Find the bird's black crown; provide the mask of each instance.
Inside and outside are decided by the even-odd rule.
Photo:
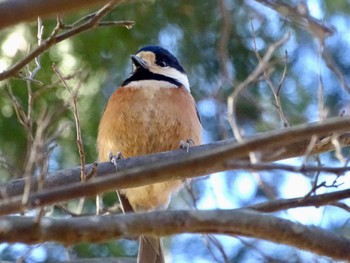
[[[178,59],[167,50],[159,46],[153,45],[148,45],[150,46],[145,46],[140,49],[137,53],[144,51],[148,51],[154,53],[156,57],[156,64],[162,67],[167,66],[174,68],[183,73],[185,73],[184,69],[179,62]]]

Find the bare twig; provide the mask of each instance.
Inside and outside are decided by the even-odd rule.
[[[312,136],[303,156],[303,160],[302,162],[304,166],[306,164],[308,159],[313,151],[314,147],[316,146],[317,140],[317,136]]]
[[[17,258],[15,263],[22,263],[27,262],[27,258],[31,255],[32,252],[33,254],[33,250],[37,249],[38,247],[42,246],[42,244],[38,244],[33,246],[27,247],[27,249],[23,255],[22,255],[18,258]]]
[[[215,236],[207,234],[202,234],[202,238],[208,250],[216,262],[222,262],[222,260],[217,258],[217,257],[214,252],[213,246],[217,248],[225,262],[229,262],[228,258],[229,258],[224,250],[221,243],[215,238]],[[187,192],[191,198],[192,204],[189,206],[194,207],[197,211],[198,209],[198,204],[199,198],[195,193],[193,188],[192,186],[194,185],[187,184],[186,186]]]
[[[302,7],[298,5],[294,7],[276,0],[254,0],[271,8],[277,12],[283,17],[291,21],[318,39],[321,47],[321,53],[322,57],[326,63],[328,68],[334,73],[340,84],[343,89],[349,93],[350,93],[350,87],[347,83],[343,73],[340,68],[336,64],[332,56],[328,50],[325,45],[325,39],[334,34],[335,30],[332,28],[324,24],[324,22],[314,18],[310,16],[309,12],[305,6]]]
[[[220,30],[220,37],[219,44],[218,48],[220,56],[220,69],[221,79],[224,81],[230,81],[228,69],[229,58],[228,54],[228,47],[229,39],[231,32],[231,27],[230,14],[225,5],[225,1],[223,0],[218,0],[218,3],[220,11],[222,18],[222,22]]]
[[[344,165],[348,162],[347,161],[345,157],[343,155],[341,150],[341,146],[338,139],[338,135],[337,134],[333,134],[332,137],[332,141],[331,139],[333,146],[334,144],[335,150],[335,155],[340,162]]]
[[[268,262],[279,263],[279,261],[277,259],[273,258],[265,253],[262,249],[254,245],[255,242],[257,242],[258,241],[249,242],[245,241],[243,238],[237,237],[235,237],[247,247],[251,249],[259,254],[264,258],[264,262]]]
[[[207,241],[208,241],[207,248],[208,246],[209,251],[214,259],[217,261],[215,262],[222,262],[226,263],[230,262],[229,258],[224,249],[223,246],[214,235],[210,234],[206,234],[205,236]],[[222,259],[218,258],[217,257],[214,252],[212,248],[212,246],[210,246],[210,244],[214,245],[219,251],[222,256]]]
[[[279,115],[281,120],[282,120],[284,127],[286,127],[290,126],[290,125],[287,119],[284,114],[281,103],[279,93],[280,91],[285,78],[287,67],[286,68],[287,61],[286,61],[283,74],[282,75],[277,92],[275,87],[270,78],[269,74],[266,72],[265,67],[261,67],[264,69],[263,70],[264,77],[270,88],[275,100],[275,106]],[[259,62],[259,64],[264,62],[263,61],[258,51],[256,44],[256,38],[255,31],[252,19],[250,20],[251,24],[251,28],[253,36],[254,50],[256,56]]]
[[[10,99],[14,109],[15,109],[16,114],[18,122],[21,124],[25,131],[26,131],[27,135],[32,133],[28,130],[29,127],[28,122],[27,115],[25,112],[25,111],[13,93],[12,88],[8,82],[7,84],[7,89],[5,89],[6,94],[7,94]]]
[[[236,105],[239,94],[246,88],[253,83],[255,83],[261,74],[262,75],[264,71],[272,57],[273,53],[289,39],[289,32],[280,39],[271,45],[269,47],[261,61],[251,74],[242,82],[236,86],[234,90],[228,98],[227,102],[228,112],[228,120],[230,124],[236,139],[241,141],[242,137],[236,119]]]
[[[39,47],[42,43],[42,39],[44,27],[43,27],[41,18],[39,16],[38,18],[38,30],[37,35],[38,41],[38,45]],[[40,55],[38,55],[35,59],[36,68],[32,71],[29,77],[31,79],[33,79],[38,71],[41,69],[40,59]]]
[[[324,101],[324,88],[322,76],[320,71],[318,74],[318,116],[320,121],[325,120],[327,116],[327,112],[325,108]],[[321,69],[318,70],[321,71]],[[318,64],[320,64],[319,62]]]
[[[61,204],[55,204],[55,207],[68,215],[72,216],[73,217],[89,216],[91,216],[94,214],[87,214],[75,213],[71,211],[63,205]]]
[[[81,180],[84,181],[86,180],[85,169],[85,154],[81,132],[79,113],[78,106],[77,98],[79,90],[81,86],[82,81],[79,81],[78,86],[74,91],[71,90],[62,74],[56,65],[53,65],[52,67],[55,73],[58,75],[62,82],[64,86],[70,94],[73,102],[73,112],[75,121],[76,133],[76,140],[78,148],[81,164]]]
[[[285,52],[285,64],[284,68],[279,84],[276,92],[276,96],[279,97],[279,94],[284,83],[287,71],[288,57],[288,53],[286,49]]]

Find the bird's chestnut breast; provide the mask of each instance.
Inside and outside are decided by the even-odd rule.
[[[197,116],[194,100],[190,93],[182,87],[178,88],[143,88],[121,87],[114,92],[109,100],[105,111],[102,117],[99,129],[98,142],[100,161],[107,161],[109,152],[115,153],[119,151],[126,157],[140,155],[169,150],[177,149],[181,140],[192,139],[196,145],[200,143],[201,126]]]

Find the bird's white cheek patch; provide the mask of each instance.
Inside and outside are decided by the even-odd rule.
[[[148,88],[152,87],[157,88],[177,88],[178,86],[174,84],[170,83],[166,81],[150,80],[136,80],[138,81],[133,81],[124,86],[126,88]]]
[[[180,83],[190,92],[190,88],[188,79],[186,74],[185,74],[181,72],[176,69],[172,68],[164,68],[159,67],[155,68],[151,68],[151,71],[154,73],[166,76],[167,77],[169,77],[175,80]]]

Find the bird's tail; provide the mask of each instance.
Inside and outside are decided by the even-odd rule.
[[[149,237],[141,236],[140,239],[138,258],[137,263],[164,263],[164,257],[160,239],[159,237]]]

